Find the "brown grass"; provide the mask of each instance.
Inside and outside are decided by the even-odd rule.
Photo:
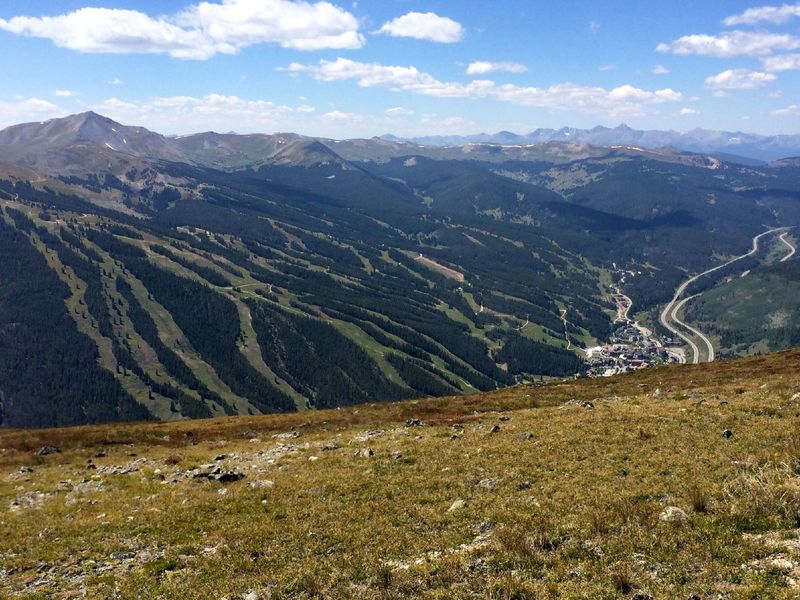
[[[540,387],[516,387],[490,394],[356,407],[337,411],[171,423],[113,425],[54,430],[0,431],[0,593],[26,598],[68,597],[111,598],[215,599],[254,592],[272,599],[615,598],[641,591],[657,598],[713,597],[790,599],[799,592],[769,561],[777,552],[764,539],[797,539],[800,520],[798,405],[788,400],[800,387],[800,351],[727,363],[655,369],[612,379],[559,382]],[[211,463],[246,474],[243,480],[227,484],[185,476],[189,469]],[[680,526],[659,520],[665,506],[678,506],[690,516]],[[64,452],[38,458],[32,452],[50,443]],[[421,418],[424,427],[403,427],[408,418]],[[118,552],[133,552],[133,559],[112,558]],[[454,440],[452,423],[465,425]],[[582,408],[582,400],[591,400],[595,409]],[[457,498],[465,505],[448,511]]]

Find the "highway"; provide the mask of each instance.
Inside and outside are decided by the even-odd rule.
[[[788,254],[779,261],[784,262],[790,259],[794,255],[796,251],[796,247],[792,245],[792,243],[786,239],[787,234],[788,236],[788,231],[780,235],[779,238],[790,250]]]
[[[679,301],[679,299],[689,286],[700,278],[726,267],[740,260],[753,255],[758,252],[760,239],[765,236],[780,231],[785,232],[779,237],[791,250],[790,254],[782,260],[786,260],[794,254],[795,248],[784,237],[788,232],[786,227],[770,229],[753,237],[751,250],[724,263],[693,276],[682,283],[677,289],[671,301],[665,306],[660,315],[660,322],[666,329],[686,342],[692,350],[692,362],[697,365],[700,361],[700,353],[697,344],[687,335],[674,326],[671,321],[698,337],[706,347],[707,362],[712,362],[715,358],[715,352],[712,344],[706,336],[696,329],[684,323],[677,314],[689,300],[700,295],[698,294]]]

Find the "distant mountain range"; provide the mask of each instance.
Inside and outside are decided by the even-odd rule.
[[[388,141],[406,141],[421,145],[444,146],[459,146],[472,143],[480,143],[506,145],[527,145],[554,142],[575,142],[599,146],[622,145],[633,145],[645,148],[660,148],[670,146],[681,151],[714,154],[721,158],[742,158],[767,162],[788,157],[800,156],[800,134],[767,136],[749,133],[708,130],[699,128],[683,133],[672,131],[648,130],[635,130],[623,124],[615,128],[599,126],[589,129],[579,129],[566,127],[558,129],[538,129],[527,134],[517,134],[507,131],[490,134],[481,134],[462,136],[431,136],[412,138],[401,138],[391,135],[381,136]]]
[[[228,171],[248,168],[334,166],[343,170],[353,170],[353,162],[384,163],[403,156],[421,156],[437,160],[471,160],[497,164],[509,161],[542,161],[555,164],[565,164],[580,160],[620,155],[700,166],[713,166],[719,160],[753,166],[765,165],[767,161],[800,155],[800,136],[777,136],[773,138],[698,130],[683,135],[674,132],[638,131],[622,126],[614,128],[539,130],[524,136],[506,132],[459,137],[430,137],[406,141],[392,136],[342,140],[308,137],[293,133],[239,135],[232,133],[205,132],[177,137],[165,136],[137,126],[125,126],[92,111],[61,118],[12,126],[0,131],[0,162],[32,168],[44,173],[60,175],[84,175],[88,173],[109,172],[121,177],[133,170],[144,173],[156,162],[182,163]]]

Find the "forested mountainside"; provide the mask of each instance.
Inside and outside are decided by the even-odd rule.
[[[611,287],[621,268],[638,274],[623,283],[638,312],[668,301],[680,280],[744,249],[764,227],[800,223],[799,169],[791,163],[770,167],[746,167],[707,157],[663,151],[560,145],[523,149],[488,145],[444,151],[375,139],[336,143],[293,136],[220,136],[208,133],[175,140],[89,114],[0,131],[0,160],[0,196],[3,253],[21,258],[0,264],[0,327],[14,334],[0,339],[0,392],[3,426],[63,425],[99,421],[280,412],[489,390],[520,381],[580,374],[585,367],[578,349],[607,339],[616,313]],[[32,291],[51,290],[41,302],[24,301]],[[65,347],[74,349],[65,363]]]

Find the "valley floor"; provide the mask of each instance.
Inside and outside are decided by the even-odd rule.
[[[695,366],[661,367],[617,377],[505,389],[491,394],[414,401],[291,415],[0,432],[0,598],[281,598],[796,598],[800,590],[800,350],[763,357]]]

